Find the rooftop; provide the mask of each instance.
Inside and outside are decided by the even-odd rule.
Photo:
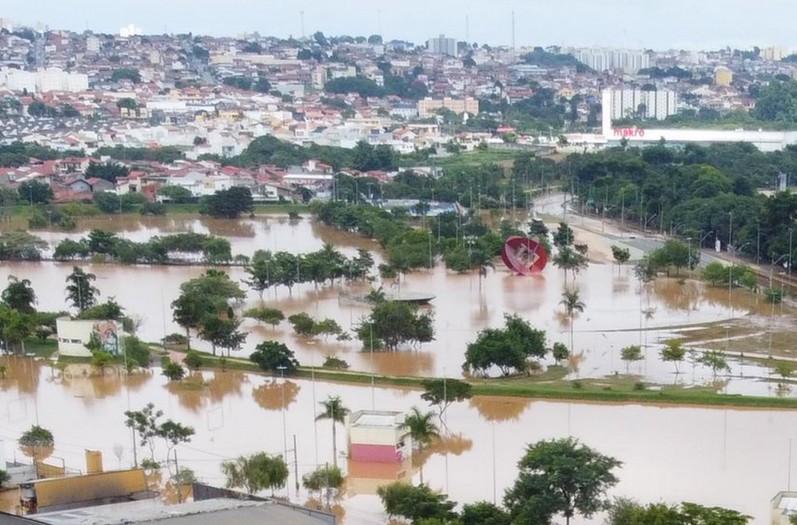
[[[357,411],[352,414],[351,421],[351,425],[360,427],[364,426],[393,428],[402,425],[403,413],[399,412],[385,411]]]
[[[320,525],[333,522],[325,515],[317,512],[314,517],[309,509],[294,508],[274,502],[250,501],[227,498],[218,498],[173,505],[166,505],[159,499],[153,499],[39,514],[35,516],[36,521],[53,525],[117,525],[139,523],[158,523],[164,525],[217,525],[221,523],[233,523],[239,525]]]

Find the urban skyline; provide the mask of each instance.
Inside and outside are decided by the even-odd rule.
[[[431,37],[443,33],[456,39],[493,45],[511,45],[512,12],[514,12],[516,45],[602,46],[662,49],[717,49],[728,46],[741,48],[774,46],[797,47],[797,38],[785,21],[797,16],[797,4],[781,0],[757,2],[707,0],[699,3],[677,0],[647,2],[643,9],[637,0],[606,0],[595,2],[580,0],[535,5],[511,0],[484,3],[441,0],[434,4],[435,16],[417,16],[430,10],[428,4],[413,0],[398,5],[350,0],[335,0],[324,2],[273,0],[267,6],[252,0],[230,0],[223,13],[234,13],[219,17],[217,4],[204,0],[192,1],[188,10],[186,1],[123,0],[112,4],[99,4],[86,0],[76,0],[67,4],[51,0],[43,0],[33,5],[20,3],[4,6],[0,15],[22,25],[44,24],[53,29],[86,30],[115,33],[123,26],[134,24],[148,34],[192,32],[213,35],[232,35],[255,32],[281,37],[299,36],[319,31],[329,35],[345,34],[356,35],[381,34],[388,39],[407,39],[421,44]]]

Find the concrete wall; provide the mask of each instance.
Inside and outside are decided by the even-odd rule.
[[[402,449],[392,445],[358,444],[351,444],[350,456],[352,460],[360,462],[387,463],[400,463],[404,460]]]
[[[95,320],[75,320],[66,317],[56,319],[59,355],[82,357],[91,357],[91,352],[84,346],[90,341],[92,333],[96,333],[104,349],[114,355],[119,354],[119,339],[123,334],[115,321]]]
[[[55,510],[82,501],[88,501],[118,497],[147,492],[147,486],[144,472],[141,468],[132,470],[108,472],[99,474],[43,480],[35,483],[35,488],[39,511]]]

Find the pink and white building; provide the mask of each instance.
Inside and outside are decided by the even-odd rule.
[[[400,463],[411,457],[412,451],[412,440],[408,431],[403,427],[404,419],[404,414],[400,412],[382,411],[356,411],[351,414],[348,420],[349,456],[352,461],[359,462],[382,463]]]

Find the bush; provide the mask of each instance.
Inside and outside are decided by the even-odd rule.
[[[204,365],[204,361],[201,355],[194,351],[189,351],[183,361],[187,367],[193,370],[199,369]]]
[[[349,369],[349,364],[344,360],[331,355],[326,357],[324,362],[322,365],[323,368],[334,369],[342,370]]]
[[[151,202],[146,202],[141,205],[140,211],[141,215],[157,216],[161,216],[166,215],[166,208],[164,204]]]
[[[164,337],[162,341],[165,346],[181,347],[185,347],[188,343],[188,338],[183,334],[177,333],[173,333]]]
[[[28,431],[24,432],[19,440],[19,444],[22,446],[37,447],[50,447],[54,445],[54,438],[52,432],[47,429],[37,425],[33,425]]]

